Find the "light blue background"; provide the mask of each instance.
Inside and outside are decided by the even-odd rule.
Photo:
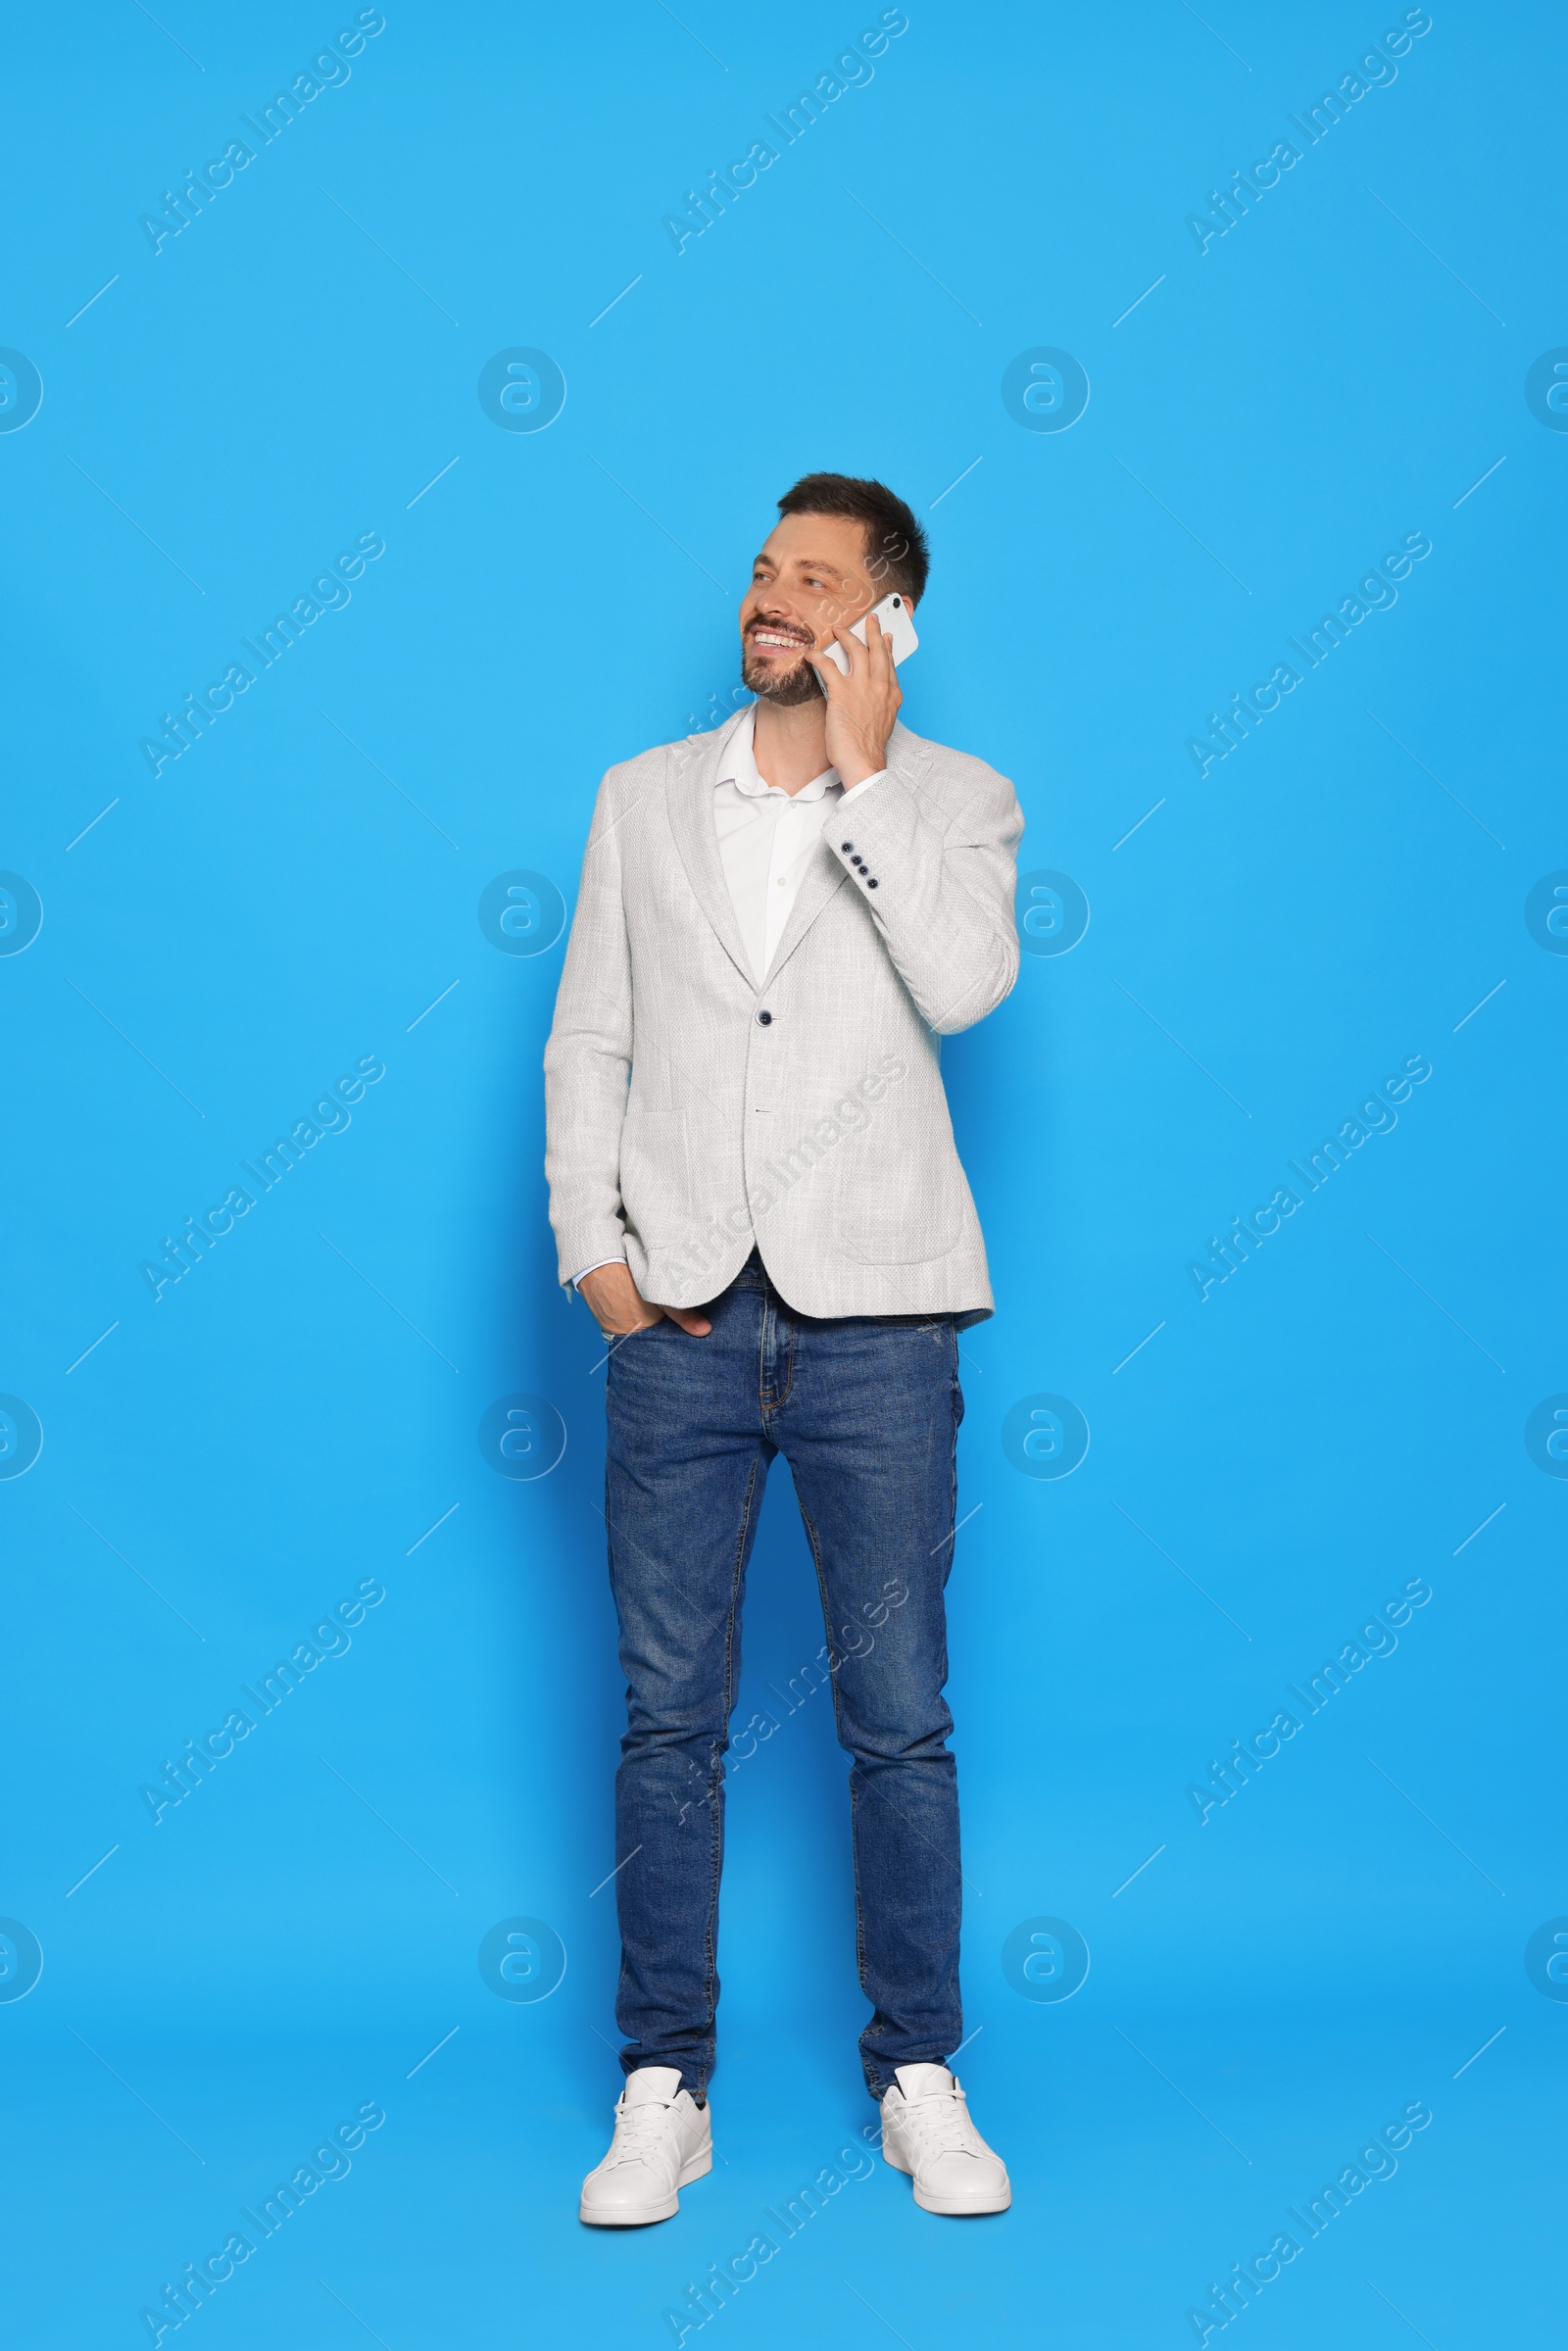
[[[607,763],[704,724],[735,681],[734,605],[779,491],[808,466],[878,473],[929,519],[935,565],[905,714],[1013,777],[1029,822],[1021,863],[1073,876],[1093,915],[1070,955],[1027,957],[1007,1005],[944,1053],[956,1130],[988,1234],[1000,1313],[968,1334],[952,1647],[965,1830],[965,2083],[1016,2184],[1009,2218],[962,2227],[918,2214],[896,2174],[852,2180],[704,2331],[722,2345],[1186,2344],[1196,2304],[1416,2098],[1433,2125],[1235,2324],[1252,2348],[1540,2339],[1568,2011],[1526,1978],[1526,1938],[1562,1912],[1562,1486],[1526,1454],[1526,1415],[1561,1389],[1562,962],[1526,931],[1526,893],[1568,860],[1561,793],[1562,488],[1568,442],[1526,408],[1526,368],[1562,343],[1561,25],[1547,8],[1443,7],[1398,69],[1203,255],[1184,223],[1402,12],[959,7],[919,0],[874,71],[678,257],[661,223],[878,13],[630,4],[573,13],[395,5],[353,68],[156,257],[137,223],[355,12],[99,4],[12,15],[5,342],[41,370],[41,411],[1,444],[11,710],[0,858],[42,896],[41,934],[0,968],[6,1064],[3,1388],[40,1416],[42,1457],[1,1493],[9,1782],[0,1906],[42,1942],[42,1981],[1,2013],[12,2202],[7,2297],[18,2341],[102,2351],[364,2100],[386,2125],[190,2322],[207,2347],[672,2342],[662,2315],[862,2129],[844,1772],[823,1697],[783,1722],[732,1786],[716,2169],[664,2229],[589,2236],[574,2212],[614,2098],[611,1778],[619,1708],[601,1518],[601,1346],[558,1285],[544,1211],[540,1061],[562,953],[500,954],[475,913],[495,875],[542,872],[570,905],[594,789]],[[1381,612],[1201,783],[1183,745],[1410,531],[1434,550]],[[332,612],[155,782],[137,744],[364,531],[387,550]],[[1184,1791],[1413,1576],[1434,1592],[1399,1640],[1203,1827]],[[273,1193],[156,1305],[136,1269],[363,1054],[387,1074]],[[1414,1053],[1432,1078],[1238,1274],[1200,1302],[1185,1265]],[[154,1826],[137,1790],[367,1577],[387,1597],[197,1792]],[[807,1556],[780,1470],[753,1573],[743,1722],[821,1642]],[[518,344],[550,353],[569,389],[548,432],[501,432],[475,396],[485,361]],[[1001,403],[1003,369],[1035,345],[1072,352],[1093,389],[1071,431],[1022,431]],[[568,1441],[552,1475],[506,1481],[479,1454],[480,1415],[514,1391],[552,1403]],[[548,1922],[568,1963],[547,2001],[495,1998],[475,1964],[485,1932],[516,1914]],[[1092,1444],[1067,1480],[1020,1476],[1000,1442],[1008,1409],[1040,1392],[1075,1402]],[[1040,1915],[1070,1921],[1093,1960],[1071,2000],[1026,2000],[1002,1973],[1007,1934]]]

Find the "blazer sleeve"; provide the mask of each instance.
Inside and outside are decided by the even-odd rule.
[[[563,1286],[588,1265],[624,1257],[624,1224],[619,1188],[620,1140],[627,1100],[632,1042],[631,969],[622,895],[621,838],[617,817],[617,769],[609,771],[597,798],[544,1065],[546,1089],[546,1172]]]
[[[872,789],[831,818],[824,836],[867,907],[922,1017],[939,1034],[955,1034],[978,1022],[1006,997],[1018,973],[1019,955],[1014,913],[1016,851],[1024,820],[1010,782],[977,760],[966,760],[959,808],[954,815],[906,768],[885,771]]]

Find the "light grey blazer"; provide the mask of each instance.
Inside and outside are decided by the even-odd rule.
[[[896,725],[885,775],[863,799],[830,812],[763,984],[759,989],[736,924],[719,855],[713,801],[724,728],[647,752],[608,771],[598,796],[545,1063],[550,1211],[564,1284],[597,1260],[623,1254],[643,1296],[687,1308],[715,1298],[757,1249],[787,1303],[808,1316],[951,1313],[974,1320],[992,1310],[983,1238],[955,1144],[939,1066],[940,1038],[977,1023],[1008,994],[1018,970],[1013,865],[1024,822],[1010,783],[975,758],[926,741]]]

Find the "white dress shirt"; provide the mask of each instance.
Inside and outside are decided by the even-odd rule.
[[[740,711],[724,746],[712,804],[720,856],[732,907],[760,989],[771,963],[827,818],[835,807],[871,791],[885,770],[869,775],[846,792],[836,769],[829,767],[792,794],[763,780],[755,759],[755,704]],[[573,1277],[574,1286],[597,1267],[590,1265]]]
[[[714,820],[730,900],[757,982],[760,987],[786,926],[826,819],[835,806],[854,795],[845,791],[835,768],[830,767],[792,794],[763,780],[755,758],[755,704],[741,712],[726,743],[714,793]],[[873,774],[853,789],[863,794],[878,780]]]

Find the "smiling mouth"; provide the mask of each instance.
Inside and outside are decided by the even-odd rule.
[[[805,637],[793,636],[783,631],[764,627],[754,626],[749,635],[750,648],[770,651],[811,652],[814,647],[814,640]]]

